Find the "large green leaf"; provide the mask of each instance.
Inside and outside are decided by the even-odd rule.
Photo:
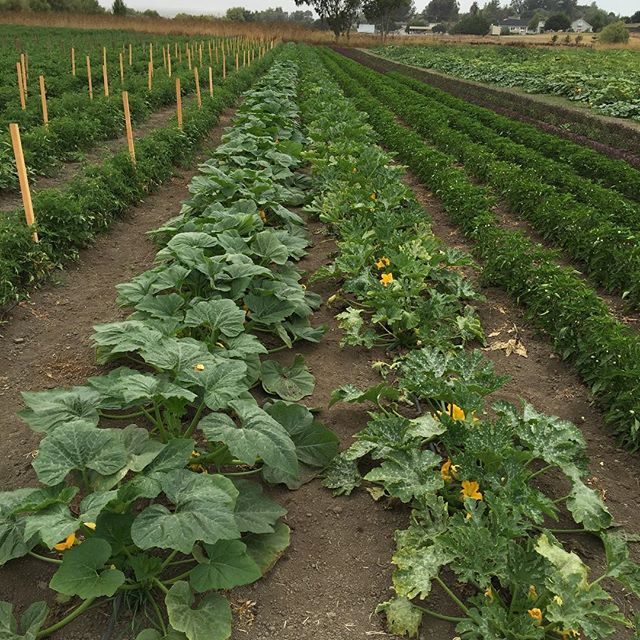
[[[182,380],[188,384],[194,384],[204,388],[204,399],[207,407],[214,411],[226,408],[232,400],[239,397],[244,392],[248,391],[249,387],[246,380],[247,372],[247,367],[244,362],[230,360],[219,362],[212,366],[204,364],[204,368],[196,367],[183,373]]]
[[[201,326],[207,327],[210,331],[214,331],[226,337],[235,337],[242,333],[244,329],[245,313],[231,300],[221,299],[219,300],[199,301],[189,308],[186,314],[185,321],[185,325],[194,327]]]
[[[110,544],[101,538],[90,538],[81,544],[66,551],[63,556],[63,561],[50,581],[50,587],[56,591],[65,595],[72,596],[76,595],[84,599],[102,596],[112,596],[125,581],[124,574],[111,566],[104,568],[112,553]]]
[[[572,481],[572,488],[566,503],[568,509],[577,523],[582,523],[586,530],[598,532],[609,528],[612,522],[612,517],[600,495],[593,489],[584,484],[577,469],[571,469],[568,474]]]
[[[262,258],[264,264],[274,263],[282,265],[287,262],[289,255],[289,249],[280,240],[277,234],[271,230],[266,230],[256,234],[251,244],[251,248],[254,253]]]
[[[165,598],[165,602],[170,624],[176,630],[185,634],[188,640],[225,640],[231,636],[232,613],[228,602],[221,594],[212,593],[204,597],[196,608],[192,608],[194,599],[188,584],[180,580],[172,586]]]
[[[139,351],[156,344],[163,338],[163,334],[159,331],[150,327],[144,322],[140,320],[126,320],[124,321],[94,326],[94,334],[92,338],[97,348],[97,357],[98,363],[103,364],[126,354]]]
[[[49,432],[66,423],[79,420],[92,425],[97,425],[99,420],[98,408],[102,397],[95,390],[80,386],[69,389],[57,389],[35,392],[23,392],[22,395],[27,408],[21,411],[18,415],[36,432]]]
[[[387,620],[387,630],[392,634],[402,636],[406,636],[410,638],[417,637],[422,620],[422,613],[419,608],[415,607],[407,598],[395,598],[395,599],[382,603],[376,607],[376,613],[384,613]]]
[[[67,423],[65,427],[52,431],[41,441],[38,455],[32,464],[41,482],[49,486],[61,483],[72,470],[91,470],[103,476],[114,474],[127,463],[127,453],[121,439],[111,430],[100,429],[85,422],[76,421]]]
[[[252,401],[236,401],[230,403],[230,407],[236,412],[242,424],[238,427],[227,414],[209,414],[199,422],[199,427],[210,442],[223,442],[238,459],[249,465],[255,464],[258,459],[262,459],[267,467],[273,468],[287,474],[298,475],[298,464],[294,444],[285,429]]]
[[[290,544],[290,530],[288,526],[279,520],[275,527],[274,532],[265,534],[250,534],[242,539],[247,547],[247,552],[255,561],[264,575],[271,569],[278,559]]]
[[[30,496],[34,493],[34,489],[25,488],[7,492],[0,492],[0,566],[13,559],[24,556],[37,542],[37,538],[26,541],[24,536],[25,522],[23,518],[16,519],[14,512],[21,504],[27,502]]]
[[[246,545],[238,540],[222,540],[213,545],[204,545],[206,555],[198,555],[199,564],[192,571],[190,575],[190,584],[194,591],[201,593],[211,590],[229,589],[238,586],[252,583],[262,577],[260,568],[246,550]]]
[[[607,561],[607,575],[618,580],[629,589],[638,597],[640,596],[640,566],[630,559],[630,552],[627,543],[623,534],[617,533],[602,533],[601,535],[605,549]]]
[[[175,507],[172,511],[162,504],[152,504],[142,511],[134,521],[131,532],[133,542],[143,549],[155,548],[174,549],[186,554],[191,553],[194,544],[198,541],[214,544],[221,539],[234,539],[240,537],[240,532],[234,518],[235,503],[238,493],[232,482],[223,476],[199,474],[182,469],[169,472],[161,478],[162,491]]]
[[[241,479],[232,481],[239,492],[236,502],[234,516],[240,532],[265,533],[270,533],[274,531],[274,526],[279,518],[286,514],[286,510],[276,502],[264,496],[262,486],[256,482]]]
[[[398,498],[406,503],[413,499],[432,494],[444,485],[439,472],[434,469],[441,464],[441,458],[430,450],[423,450],[411,449],[407,450],[390,451],[382,464],[371,471],[364,477],[367,481],[380,483],[390,495]]]
[[[23,612],[19,625],[13,615],[13,604],[4,601],[0,601],[0,640],[36,640],[38,632],[40,631],[47,617],[49,610],[45,602],[40,601],[32,604]]]
[[[31,515],[25,519],[24,530],[24,539],[28,540],[35,536],[39,538],[46,547],[51,548],[56,544],[64,540],[68,536],[79,528],[79,523],[78,519],[72,516],[67,505],[61,504],[56,504],[48,507]]]
[[[563,578],[567,580],[572,576],[577,576],[581,584],[587,585],[588,568],[582,561],[578,555],[572,552],[566,552],[560,545],[553,542],[545,532],[539,536],[534,550],[549,561]]]
[[[262,363],[261,373],[262,385],[266,392],[277,395],[285,400],[297,401],[313,393],[315,385],[315,378],[307,369],[303,355],[297,354],[291,367],[287,367],[277,361],[267,360]]]

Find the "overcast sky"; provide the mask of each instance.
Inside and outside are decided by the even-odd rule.
[[[242,6],[252,10],[280,6],[287,11],[296,10],[295,0],[212,0],[208,2],[195,0],[125,0],[126,5],[138,10],[153,9],[163,15],[172,16],[179,12],[198,14],[224,14],[229,7]],[[598,5],[608,11],[625,15],[630,15],[640,9],[640,0],[597,0]],[[459,0],[462,10],[467,10],[474,0]],[[418,11],[422,10],[429,0],[414,0]],[[102,6],[110,8],[113,0],[98,0]],[[580,0],[579,4],[588,4],[591,0]],[[479,6],[483,5],[485,0],[479,0]],[[301,9],[309,8],[302,5]]]

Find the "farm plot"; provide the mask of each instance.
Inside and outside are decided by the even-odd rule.
[[[373,48],[379,55],[408,64],[440,71],[455,76],[505,87],[516,87],[531,93],[552,94],[562,96],[591,108],[598,113],[640,121],[640,53],[632,50],[606,50],[492,46],[439,45],[419,46],[388,46]]]
[[[629,637],[640,569],[630,558],[629,537],[613,524],[614,513],[591,483],[584,436],[577,427],[528,404],[488,403],[506,381],[477,348],[486,342],[477,307],[482,301],[466,277],[472,260],[435,238],[426,214],[388,154],[375,144],[378,135],[362,111],[364,94],[325,52],[290,44],[258,86],[247,94],[233,126],[192,184],[182,211],[152,234],[159,247],[155,267],[118,287],[118,303],[132,315],[94,328],[100,373],[77,387],[27,393],[21,418],[42,438],[32,465],[40,487],[0,493],[5,576],[15,563],[40,561],[51,589],[68,597],[49,614],[45,603],[35,604],[16,624],[10,604],[0,606],[3,622],[13,635],[74,637],[78,616],[98,602],[114,602],[111,628],[125,605],[134,605],[134,631],[122,631],[135,640],[213,640],[232,637],[333,640],[346,634],[381,635],[362,610],[357,625],[342,617],[358,608],[351,603],[326,617],[317,609],[314,594],[337,609],[346,592],[358,596],[345,577],[359,574],[360,602],[368,604],[373,584],[389,634],[415,636],[422,625],[440,637],[539,639]],[[354,547],[354,531],[323,519],[315,526],[287,526],[285,511],[274,499],[298,488],[294,517],[313,515],[319,482],[308,482],[324,470],[326,487],[349,496],[335,501],[358,507],[358,523],[378,523],[365,538],[372,544],[391,524],[364,511],[385,512],[378,503],[397,513],[392,598],[378,586],[389,561]],[[314,373],[292,349],[321,356],[331,337],[312,319],[324,299],[313,290],[319,284],[336,312],[344,354],[324,368],[323,390],[338,382],[328,407],[316,412],[298,403],[315,391]],[[323,536],[332,531],[335,548],[313,544],[312,579],[296,582],[307,590],[293,594],[276,574],[308,575],[308,565],[276,562],[293,538],[292,559],[302,536]],[[297,263],[321,245],[311,247],[305,225],[321,233],[318,217],[334,250],[328,263],[305,278]],[[359,417],[339,430],[345,435],[363,426],[337,457],[338,439],[325,425]],[[320,63],[357,94],[351,103]],[[374,359],[374,373],[344,366],[345,362],[363,364]],[[385,110],[367,109],[377,130]],[[337,557],[342,561],[329,575],[319,568]],[[284,608],[273,625],[272,602]],[[242,587],[240,605],[229,588]],[[295,608],[283,602],[282,592],[290,594]],[[362,556],[374,561],[353,567]],[[253,594],[262,595],[256,614]]]
[[[236,56],[243,67],[268,45],[262,42],[223,38],[200,40],[170,37],[160,40],[129,32],[115,32],[106,36],[101,33],[88,35],[82,31],[0,26],[0,71],[0,124],[4,132],[0,137],[0,190],[17,189],[17,178],[12,161],[11,147],[6,129],[9,122],[17,122],[21,127],[27,164],[32,176],[51,175],[62,161],[74,158],[100,141],[123,135],[124,125],[121,91],[127,90],[134,124],[146,121],[152,113],[176,100],[176,77],[181,79],[181,91],[186,94],[209,92],[209,69],[215,85],[236,67]],[[47,104],[43,106],[43,92]]]

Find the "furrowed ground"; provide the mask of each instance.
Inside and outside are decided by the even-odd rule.
[[[173,179],[81,255],[77,268],[15,308],[2,333],[2,454],[0,506],[0,601],[0,623],[36,637],[192,640],[402,637],[531,640],[633,638],[640,585],[636,551],[637,354],[634,232],[640,223],[637,173],[630,165],[507,119],[397,74],[383,76],[330,50],[287,44],[237,75],[249,86],[236,113],[224,111],[225,136],[217,127],[207,140],[218,145],[198,171]]]

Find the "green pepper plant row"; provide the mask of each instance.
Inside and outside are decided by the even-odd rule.
[[[272,51],[252,65],[229,75],[224,82],[219,83],[213,97],[203,95],[203,107],[199,110],[194,103],[185,108],[183,130],[177,128],[175,117],[164,127],[136,140],[136,166],[132,165],[127,151],[122,151],[106,159],[102,164],[88,167],[84,173],[61,187],[39,191],[32,196],[37,218],[36,225],[40,238],[37,244],[31,240],[32,230],[25,225],[23,211],[17,211],[0,216],[0,308],[21,297],[64,261],[76,258],[79,250],[92,242],[97,233],[105,229],[131,206],[170,176],[175,165],[183,162],[217,122],[224,108],[234,103],[239,93],[247,88],[253,78],[262,73],[271,61]]]
[[[374,126],[388,147],[397,153],[442,202],[446,211],[476,243],[477,253],[484,261],[484,275],[487,280],[508,290],[518,302],[526,306],[533,322],[551,336],[559,354],[572,362],[605,412],[605,417],[624,446],[636,451],[640,446],[640,407],[638,403],[640,371],[640,341],[635,333],[615,319],[593,289],[576,277],[572,270],[556,265],[556,254],[532,242],[521,233],[502,228],[492,209],[494,202],[483,187],[472,184],[453,156],[426,145],[421,135],[398,123],[395,113],[373,96],[365,87],[377,82],[380,75],[330,52],[323,52],[323,56],[347,93],[354,96],[359,107],[368,113]]]
[[[390,363],[377,363],[384,381],[365,391],[348,384],[334,392],[332,402],[370,402],[377,406],[365,428],[356,434],[354,443],[333,460],[324,483],[338,494],[347,494],[365,483],[374,499],[404,503],[412,509],[408,528],[397,531],[393,579],[394,598],[380,605],[391,634],[417,637],[424,615],[451,622],[464,640],[547,640],[586,637],[594,640],[610,637],[621,627],[633,627],[635,623],[619,610],[601,584],[605,578],[617,580],[640,596],[640,567],[630,560],[625,534],[612,527],[612,518],[599,493],[587,486],[586,444],[579,430],[571,423],[543,414],[527,403],[521,410],[507,402],[494,403],[490,414],[485,398],[505,383],[481,352],[464,350],[466,337],[451,327],[468,323],[464,301],[471,291],[432,234],[410,190],[401,183],[401,169],[390,165],[391,158],[375,144],[375,132],[318,64],[317,54],[305,49],[302,113],[311,142],[309,154],[314,184],[320,192],[309,208],[327,221],[338,236],[338,254],[331,269],[320,274],[340,277],[344,281],[335,297],[347,304],[345,343],[398,345],[397,314],[412,314],[457,289],[458,299],[442,317],[424,317],[413,342],[406,340]],[[600,537],[606,552],[606,568],[595,580],[585,562],[558,539],[567,533]],[[569,488],[566,496],[556,498],[539,489],[537,478],[553,471],[562,473]],[[438,584],[450,600],[456,614],[430,609],[428,600],[433,584]],[[561,516],[574,524],[569,531],[554,528],[552,523]],[[323,57],[331,72],[346,80],[329,55]],[[356,335],[351,326],[355,308],[362,322]],[[419,289],[420,296],[408,299],[404,292]],[[457,586],[452,586],[447,574],[456,577]]]
[[[222,591],[260,579],[289,544],[289,528],[280,520],[286,510],[263,495],[258,478],[295,489],[327,465],[337,452],[337,438],[296,401],[313,392],[314,380],[299,356],[290,368],[263,356],[300,340],[318,342],[325,328],[310,325],[310,316],[321,301],[300,283],[302,272],[295,265],[308,243],[300,216],[288,208],[304,203],[310,180],[298,170],[305,141],[299,128],[296,100],[297,66],[281,57],[246,98],[223,142],[190,185],[191,196],[180,213],[152,234],[160,247],[154,268],[117,287],[119,304],[134,311],[127,319],[95,327],[94,337],[99,363],[127,363],[74,388],[25,393],[24,421],[43,437],[33,464],[40,486],[0,493],[0,564],[28,555],[56,566],[49,587],[76,604],[64,618],[51,624],[45,602],[34,603],[17,623],[9,603],[0,603],[0,624],[9,639],[48,637],[102,598],[138,603],[154,626],[138,631],[137,640],[224,640],[231,635],[231,608]],[[270,397],[261,407],[250,390],[259,384]]]
[[[474,178],[489,185],[493,190],[513,211],[531,221],[534,227],[561,246],[574,258],[585,265],[590,276],[608,290],[619,293],[636,305],[640,302],[640,233],[611,220],[619,208],[621,199],[628,209],[640,212],[640,207],[615,195],[610,203],[592,201],[580,204],[570,193],[563,192],[546,182],[545,158],[489,130],[463,114],[415,91],[396,79],[378,76],[371,79],[368,86],[409,125],[437,148],[452,155],[463,164],[464,170]],[[636,174],[640,184],[640,172],[628,169]],[[555,171],[552,162],[547,171]],[[587,182],[585,189],[591,191]]]

